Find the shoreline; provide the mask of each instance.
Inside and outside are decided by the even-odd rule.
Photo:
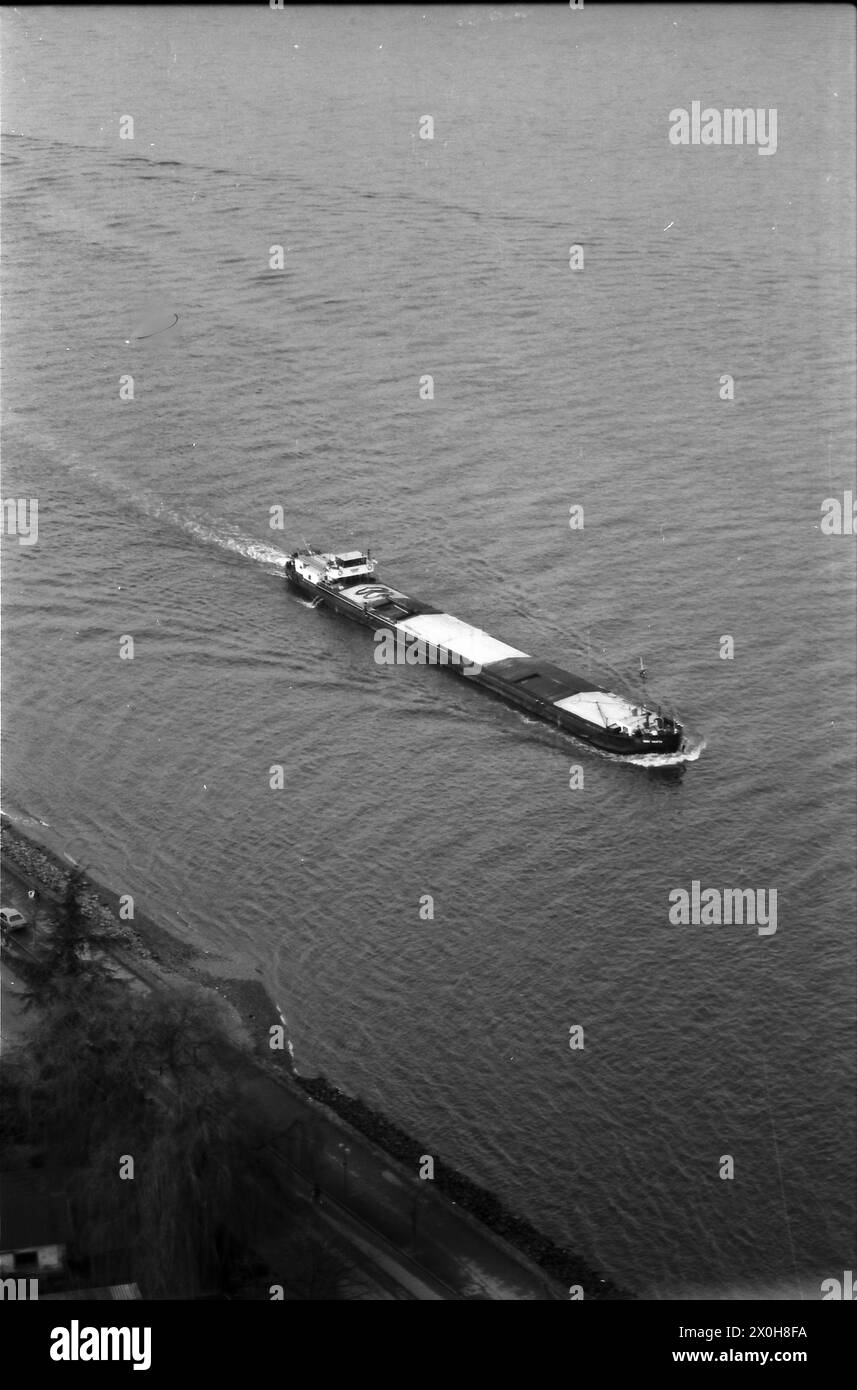
[[[345,1135],[353,1132],[410,1175],[417,1170],[421,1155],[433,1151],[357,1097],[348,1095],[324,1077],[308,1077],[297,1074],[287,1051],[279,1053],[276,1067],[267,1046],[268,1028],[278,1020],[278,1010],[262,984],[253,978],[218,975],[215,958],[211,960],[136,909],[133,922],[118,920],[119,895],[82,868],[26,833],[6,813],[0,813],[3,869],[39,891],[49,902],[60,903],[70,868],[79,867],[82,872],[84,915],[97,926],[104,949],[123,967],[153,990],[192,986],[216,994],[227,1009],[223,1027],[233,1047],[258,1074],[298,1095],[314,1112],[319,1106]],[[634,1297],[505,1206],[498,1196],[435,1156],[433,1186],[437,1194],[455,1207],[460,1218],[478,1226],[525,1265],[558,1284],[580,1284],[586,1298],[630,1300]],[[569,1298],[568,1290],[557,1289],[556,1297]]]
[[[83,873],[85,914],[104,935],[104,946],[119,963],[153,987],[192,985],[217,994],[232,1011],[233,1041],[259,1059],[265,1055],[257,1044],[259,1019],[277,1020],[277,1008],[262,984],[251,977],[217,973],[217,958],[208,958],[204,952],[184,941],[134,906],[133,921],[122,921],[119,917],[120,894],[94,878],[91,873],[21,829],[6,813],[0,811],[0,835],[4,865],[51,902],[59,904],[70,868],[80,867]]]

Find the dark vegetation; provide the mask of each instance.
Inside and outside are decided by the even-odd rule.
[[[42,1164],[74,1166],[73,1202],[82,1248],[123,1252],[130,1271],[115,1278],[139,1283],[144,1297],[186,1297],[222,1292],[234,1297],[268,1297],[269,1284],[282,1284],[286,1299],[334,1299],[364,1292],[338,1254],[303,1229],[297,1206],[272,1273],[254,1252],[253,1230],[269,1226],[275,1206],[283,1217],[282,1169],[270,1170],[271,1137],[240,1105],[233,1054],[224,1045],[222,1020],[210,996],[191,990],[136,996],[89,958],[87,947],[99,935],[97,899],[81,870],[61,871],[52,887],[64,890],[61,920],[47,950],[35,961],[15,963],[26,978],[41,1025],[26,1062],[4,1063],[0,1070],[0,1161],[3,1167]],[[580,1284],[587,1299],[625,1299],[632,1297],[504,1206],[496,1196],[435,1157],[435,1186],[563,1284]],[[292,1078],[304,1090],[415,1172],[421,1154],[432,1151],[358,1098],[346,1095],[324,1078]],[[27,871],[42,874],[44,856],[21,840],[13,843],[28,854]],[[135,1179],[119,1179],[120,1157],[134,1157]]]
[[[39,1018],[28,1046],[0,1068],[0,1147],[3,1168],[46,1167],[65,1172],[74,1230],[69,1286],[91,1287],[101,1283],[137,1282],[144,1298],[269,1297],[269,1286],[281,1284],[286,1298],[339,1298],[343,1264],[301,1226],[300,1212],[288,1213],[270,1166],[265,1135],[250,1123],[224,1053],[220,1009],[199,991],[135,993],[108,973],[89,950],[91,935],[81,911],[81,874],[72,872],[53,932],[35,958],[16,957],[16,971],[27,978],[29,1003]],[[264,1228],[270,1238],[274,1211],[285,1224],[274,1271],[255,1253],[255,1235]]]

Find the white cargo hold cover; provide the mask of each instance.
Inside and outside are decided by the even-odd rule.
[[[632,705],[627,700],[610,692],[594,691],[583,691],[554,702],[556,706],[588,721],[606,728],[610,725],[617,725],[629,731],[645,727],[648,711]]]
[[[528,655],[503,643],[481,630],[448,614],[423,614],[397,623],[396,628],[429,644],[455,654],[468,662],[482,666],[508,658]]]

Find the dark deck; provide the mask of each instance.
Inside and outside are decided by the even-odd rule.
[[[520,657],[506,659],[486,665],[484,669],[493,677],[534,697],[552,703],[582,691],[598,689],[590,679],[585,679],[561,668],[550,662],[532,658]]]

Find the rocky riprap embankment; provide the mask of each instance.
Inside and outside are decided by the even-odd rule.
[[[549,1275],[565,1283],[581,1285],[587,1299],[627,1300],[633,1296],[601,1276],[584,1262],[543,1235],[525,1219],[510,1212],[496,1196],[435,1157],[434,1178],[437,1187],[449,1198],[468,1211],[484,1225],[522,1252]],[[348,1096],[323,1078],[294,1077],[297,1084],[312,1097],[329,1107],[388,1153],[416,1172],[423,1153],[431,1152],[381,1114],[374,1111],[360,1099]]]
[[[50,894],[55,901],[62,899],[69,881],[69,872],[62,869],[48,853],[15,834],[9,827],[4,825],[0,839],[3,856],[14,866],[20,869],[30,880]],[[79,893],[82,915],[99,939],[127,945],[143,955],[148,954],[140,939],[127,922],[121,922],[92,888],[85,886],[85,882]]]

